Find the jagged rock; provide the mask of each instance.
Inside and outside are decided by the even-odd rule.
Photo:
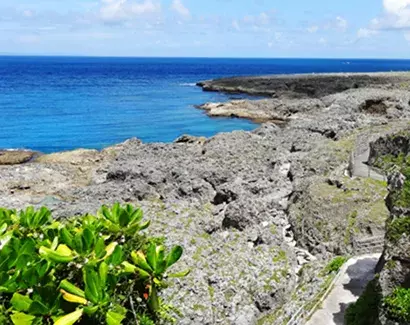
[[[33,151],[17,150],[0,150],[0,165],[11,165],[22,164],[27,162],[34,158],[38,153]]]

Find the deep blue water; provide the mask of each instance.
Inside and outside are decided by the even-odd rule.
[[[51,152],[82,147],[99,149],[132,137],[137,137],[146,142],[170,142],[182,134],[211,136],[217,133],[238,129],[251,130],[257,126],[253,123],[245,120],[229,118],[208,118],[204,112],[192,106],[211,101],[228,101],[232,96],[223,94],[202,92],[194,83],[201,80],[237,75],[254,75],[288,73],[353,72],[390,71],[410,70],[410,60],[367,60],[289,59],[235,59],[169,58],[91,58],[69,57],[0,57],[0,111],[1,115],[0,140],[0,148],[28,148],[45,152]]]

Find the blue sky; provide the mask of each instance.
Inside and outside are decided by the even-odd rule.
[[[123,56],[189,56],[212,57],[290,57],[371,58],[410,58],[410,0],[259,0],[41,0],[0,0],[0,54]]]

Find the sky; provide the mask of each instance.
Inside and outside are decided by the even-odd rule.
[[[25,55],[77,55],[102,56],[206,57],[245,57],[374,58],[410,58],[410,0],[64,0],[0,0],[0,54]]]

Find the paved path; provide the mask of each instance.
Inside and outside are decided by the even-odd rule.
[[[369,177],[373,179],[378,180],[385,181],[386,177],[385,176],[378,173],[374,170],[368,165],[366,163],[368,160],[370,152],[370,149],[355,157],[353,163],[353,168],[352,172],[353,176],[364,177],[364,178]]]
[[[344,312],[349,304],[356,301],[363,291],[368,282],[373,279],[375,268],[380,257],[380,254],[372,254],[352,258],[343,266],[338,275],[333,288],[330,293],[323,302],[320,309],[316,311],[306,325],[344,325]]]

